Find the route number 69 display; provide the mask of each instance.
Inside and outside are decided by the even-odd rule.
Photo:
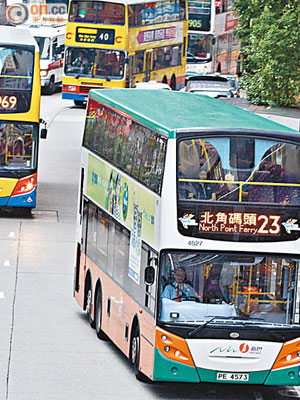
[[[10,96],[4,95],[6,96],[0,96],[0,109],[13,109],[16,107],[17,103],[17,97],[15,96]]]

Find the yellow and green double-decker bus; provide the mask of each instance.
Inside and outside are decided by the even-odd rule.
[[[88,93],[91,88],[118,88],[133,87],[136,82],[153,80],[169,84],[174,89],[179,89],[184,86],[187,44],[187,0],[164,0],[156,2],[133,0],[125,1],[85,1],[71,0],[69,8],[66,41],[65,61],[62,94],[63,99],[73,99],[77,105],[87,100]]]
[[[0,26],[0,207],[24,207],[27,211],[36,206],[37,173],[39,134],[40,90],[39,49],[29,30],[25,28]]]

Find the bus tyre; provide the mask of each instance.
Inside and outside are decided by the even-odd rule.
[[[175,75],[172,75],[171,82],[170,81],[170,86],[172,90],[176,90],[176,79]]]
[[[46,94],[50,95],[53,94],[55,91],[55,87],[54,76],[51,76],[49,83],[49,85],[44,88],[45,95]]]
[[[80,107],[84,107],[84,103],[86,102],[83,102],[85,101],[75,100],[74,101],[75,106]]]
[[[95,306],[95,326],[97,337],[102,340],[107,340],[107,337],[101,328],[102,322],[102,297],[101,290],[98,288],[96,295]]]
[[[87,315],[90,325],[94,330],[95,327],[95,322],[93,321],[92,314],[92,293],[91,288],[89,288],[87,293],[86,306],[86,311]]]
[[[144,382],[149,382],[148,378],[139,370],[140,347],[140,337],[139,328],[135,327],[132,335],[131,342],[131,351],[130,349],[131,362],[133,365],[135,375],[137,380]]]

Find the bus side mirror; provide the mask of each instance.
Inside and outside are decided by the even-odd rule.
[[[214,37],[212,40],[212,45],[215,45],[216,41],[216,39]]]
[[[147,266],[145,269],[144,280],[145,284],[150,286],[154,283],[155,277],[155,271],[154,267],[150,266]]]
[[[47,137],[47,128],[42,128],[40,134],[41,139],[46,139]]]
[[[40,118],[39,122],[44,125],[44,128],[41,129],[40,134],[41,139],[46,139],[47,137],[47,130],[46,125],[47,127],[47,122],[41,118]]]

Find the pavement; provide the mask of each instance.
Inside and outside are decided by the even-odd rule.
[[[287,126],[300,132],[300,109],[296,108],[281,107],[261,106],[251,104],[243,95],[240,98],[224,99],[221,100],[225,102],[244,109],[251,112],[262,116],[269,119]]]

